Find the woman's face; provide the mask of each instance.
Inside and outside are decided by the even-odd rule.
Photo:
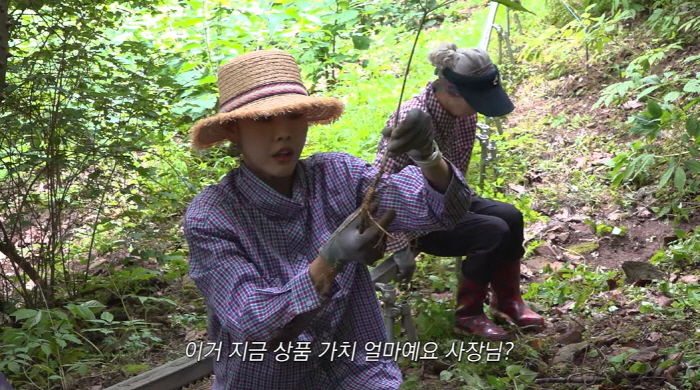
[[[436,97],[444,109],[451,115],[455,117],[466,117],[475,114],[476,112],[458,92],[455,86],[445,80],[441,80],[438,88],[436,92]]]
[[[252,120],[253,119],[239,119],[232,128],[232,134],[231,141],[236,143],[246,165],[258,177],[272,188],[282,193],[288,193],[291,189],[291,185],[295,168],[305,144],[308,128],[308,120],[301,114],[286,114]]]

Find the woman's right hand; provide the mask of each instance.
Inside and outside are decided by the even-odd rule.
[[[376,223],[369,219],[366,213],[360,213],[354,216],[348,225],[341,229],[334,232],[331,238],[320,250],[319,256],[329,263],[332,267],[339,272],[350,262],[357,262],[368,266],[373,264],[384,256],[386,244],[386,236],[381,229],[386,230],[395,217],[395,210],[387,210]],[[374,215],[379,207],[377,202],[370,206],[369,212]],[[346,219],[341,226],[349,220]]]

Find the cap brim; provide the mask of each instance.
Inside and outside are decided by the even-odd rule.
[[[226,126],[228,122],[240,119],[253,119],[290,113],[304,113],[310,125],[332,123],[340,117],[344,110],[344,104],[336,98],[302,96],[295,94],[281,94],[257,101],[234,111],[218,114],[199,121],[191,128],[191,144],[196,149],[205,149],[227,140],[227,131]]]
[[[444,74],[446,79],[455,85],[460,94],[469,104],[477,112],[489,117],[498,117],[506,115],[510,113],[514,110],[514,105],[506,93],[502,86],[498,70],[494,65],[494,71],[482,76],[465,76],[457,74],[449,69],[445,69]]]

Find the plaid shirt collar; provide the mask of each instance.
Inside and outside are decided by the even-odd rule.
[[[288,198],[270,187],[254,174],[245,163],[241,163],[237,174],[233,181],[238,192],[252,205],[268,216],[283,219],[293,219],[298,217],[300,212],[304,209],[308,191],[307,180],[303,170],[298,163],[294,172],[293,187],[293,193],[292,198]]]

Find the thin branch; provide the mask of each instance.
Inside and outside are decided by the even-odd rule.
[[[106,195],[109,191],[105,188],[102,194],[99,205],[97,210],[89,247],[88,250],[88,258],[86,266],[84,283],[87,284],[89,275],[89,269],[92,258],[92,252],[99,222],[100,214],[103,208],[104,203]],[[115,160],[114,165],[112,171],[109,176],[110,180],[112,178],[116,169],[118,165],[118,160]]]

